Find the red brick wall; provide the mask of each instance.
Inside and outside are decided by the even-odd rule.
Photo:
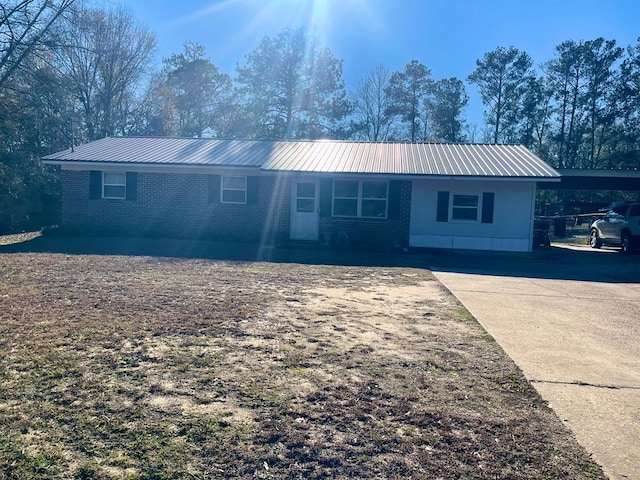
[[[208,176],[197,174],[148,173],[137,173],[137,201],[89,198],[89,172],[62,170],[62,191],[63,225],[71,230],[92,233],[120,233],[125,234],[238,239],[257,241],[262,239],[271,240],[289,235],[289,186],[285,184],[276,197],[276,201],[271,201],[276,181],[275,177],[259,177],[258,200],[256,205],[225,204],[208,201]],[[265,228],[268,217],[270,228]]]
[[[90,199],[89,188],[89,172],[61,170],[63,226],[73,231],[88,233],[103,233],[170,236],[176,237],[235,239],[270,242],[288,239],[290,215],[290,181],[276,176],[259,176],[258,201],[256,205],[245,205],[208,203],[208,176],[199,174],[147,173],[143,172],[137,173],[137,200]],[[368,219],[320,218],[320,242],[328,238],[334,243],[341,231],[349,237],[349,245],[377,248],[385,248],[408,245],[411,195],[411,181],[403,181],[401,189],[401,205],[399,218],[382,220]]]
[[[370,248],[407,247],[409,242],[409,230],[411,198],[411,181],[403,181],[400,190],[400,213],[399,218],[382,220],[378,219],[346,218],[322,217],[320,221],[320,228],[321,236],[329,236],[332,243],[339,243],[345,237],[339,233],[345,232],[349,245]]]

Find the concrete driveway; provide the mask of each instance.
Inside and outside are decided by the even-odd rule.
[[[461,252],[435,257],[430,267],[436,276],[464,305],[515,361],[540,394],[574,432],[578,440],[612,479],[640,479],[640,282],[640,254],[628,256],[614,251],[595,251],[579,247],[571,249],[556,247],[531,254],[482,254]]]

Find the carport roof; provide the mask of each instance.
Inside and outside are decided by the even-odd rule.
[[[411,143],[386,143],[337,141],[331,140],[301,141],[267,141],[225,140],[155,137],[109,137],[43,157],[45,164],[96,164],[154,166],[207,166],[258,167],[265,171],[284,172],[437,176],[508,177],[523,177],[553,179],[558,178],[559,174],[526,148],[518,145]]]
[[[557,169],[561,176],[561,182],[547,182],[546,179],[538,183],[538,188],[542,189],[559,190],[598,190],[602,191],[609,190],[634,191],[640,191],[640,170],[634,169]]]

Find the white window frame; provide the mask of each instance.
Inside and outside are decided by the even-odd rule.
[[[127,187],[126,183],[127,177],[126,172],[117,172],[102,171],[102,184],[101,188],[102,192],[102,199],[113,199],[122,200],[126,199],[126,191]],[[122,196],[109,196],[105,194],[105,187],[124,187],[124,192]],[[124,176],[124,183],[108,183],[105,181],[106,175],[110,175],[113,174],[119,174]]]
[[[388,218],[389,192],[389,180],[355,180],[346,178],[342,179],[333,179],[332,202],[332,217],[339,218],[353,218],[376,219],[382,220]],[[385,207],[384,216],[362,216],[362,205],[365,200],[385,201]],[[356,197],[335,197],[335,182],[345,182],[349,181],[358,183],[358,192]],[[337,215],[334,213],[336,200],[356,200],[357,204],[356,215]],[[364,183],[384,183],[386,187],[386,194],[384,199],[380,198],[367,197],[363,197],[364,187]]]
[[[247,204],[247,176],[233,175],[222,175],[220,181],[220,202],[226,204]],[[242,202],[236,201],[225,201],[224,196],[225,191],[234,192],[242,191],[244,194],[244,199]],[[230,178],[239,178],[243,179],[244,183],[244,188],[233,188],[225,187],[225,180]]]
[[[481,223],[482,201],[483,195],[476,192],[450,192],[449,213],[449,222],[454,223],[467,223],[476,224]],[[455,206],[455,196],[475,196],[477,199],[477,207]],[[469,209],[467,210],[476,209],[476,219],[457,219],[453,217],[454,209]]]

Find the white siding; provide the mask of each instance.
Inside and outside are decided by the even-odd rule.
[[[533,216],[536,186],[534,182],[520,181],[494,181],[468,180],[447,181],[425,180],[413,180],[412,191],[410,225],[410,247],[450,248],[530,252],[532,247]],[[493,223],[467,222],[460,221],[436,222],[438,191],[447,191],[453,194],[476,194],[481,198],[483,193],[490,192],[495,193],[494,202]]]

